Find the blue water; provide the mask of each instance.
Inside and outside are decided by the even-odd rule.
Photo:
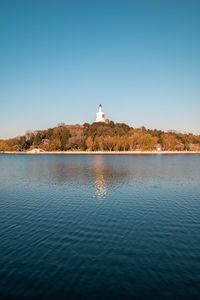
[[[0,298],[36,299],[40,298],[47,299],[200,299],[200,155],[145,156],[93,155],[0,155]]]

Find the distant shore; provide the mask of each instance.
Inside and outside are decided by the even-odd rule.
[[[54,151],[50,152],[44,151],[39,152],[23,151],[19,152],[19,151],[7,151],[3,152],[0,152],[0,154],[16,154],[23,155],[21,154],[34,155],[168,155],[191,154],[200,154],[200,151]]]

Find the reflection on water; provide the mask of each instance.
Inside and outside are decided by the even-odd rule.
[[[0,155],[0,299],[16,298],[21,299],[166,299],[199,299],[200,291],[200,183],[200,156],[124,156],[114,155],[110,156],[98,155],[91,156],[77,155],[29,155]]]
[[[43,155],[33,156],[19,155],[21,156],[14,155],[10,156],[6,155],[0,155],[0,180],[5,181],[19,182],[20,180],[30,182],[35,182],[47,184],[54,184],[70,186],[75,185],[84,185],[93,184],[103,190],[109,186],[114,187],[123,186],[129,184],[141,184],[156,180],[167,181],[172,182],[176,181],[194,182],[198,181],[200,173],[199,168],[199,155],[191,156],[182,155],[178,156],[123,156],[115,155],[111,156],[99,155],[86,156],[82,155]]]
[[[104,162],[103,156],[99,155],[100,156],[96,156],[94,160],[95,178],[94,184],[95,186],[96,192],[95,192],[97,197],[99,200],[103,200],[106,197],[108,188],[106,181],[106,177],[105,166],[104,167],[105,160]]]

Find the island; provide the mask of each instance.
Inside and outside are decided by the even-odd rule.
[[[154,154],[171,154],[181,153],[185,154],[196,153],[200,153],[200,135],[196,135],[191,133],[182,133],[174,131],[167,131],[147,129],[145,127],[135,128],[123,123],[115,123],[105,118],[105,116],[100,105],[99,107],[99,111],[97,114],[96,121],[91,124],[87,123],[80,125],[67,125],[63,123],[59,124],[55,127],[46,130],[28,131],[25,135],[14,138],[0,140],[0,153],[11,153],[44,154],[48,153],[71,154]]]

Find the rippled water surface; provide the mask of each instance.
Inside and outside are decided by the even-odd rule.
[[[0,155],[0,299],[11,297],[31,299],[43,298],[48,299],[193,299],[200,299],[200,155],[145,156],[93,155]]]

